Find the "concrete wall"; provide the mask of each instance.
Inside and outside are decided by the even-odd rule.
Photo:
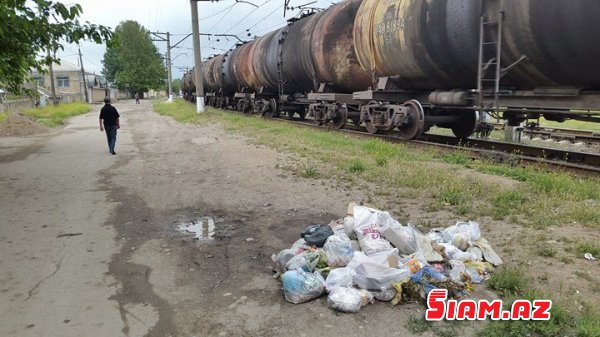
[[[109,94],[106,89],[96,88],[88,88],[88,94],[91,98],[91,102],[89,103],[103,103],[104,98]]]

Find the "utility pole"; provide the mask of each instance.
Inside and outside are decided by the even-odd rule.
[[[85,102],[88,103],[88,99],[87,80],[85,74],[84,68],[82,60],[82,56],[81,52],[80,47],[78,47],[79,59],[80,59],[81,71],[83,82],[84,91],[85,97]]]
[[[172,79],[172,67],[170,39],[170,33],[168,32],[166,33],[167,53],[167,60],[168,82],[168,102],[172,102],[173,100]]]
[[[55,82],[54,78],[53,65],[53,60],[49,65],[49,73],[51,88],[52,95],[52,99],[53,105],[58,105],[58,102],[56,98]],[[50,48],[47,51],[48,58],[51,58]]]
[[[196,99],[197,113],[204,112],[204,93],[202,71],[201,53],[200,44],[199,22],[198,13],[197,0],[191,0],[192,21],[193,35],[193,44],[194,52],[195,68],[196,90]]]

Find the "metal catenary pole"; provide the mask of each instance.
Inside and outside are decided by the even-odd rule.
[[[167,53],[167,60],[168,82],[168,95],[169,97],[167,101],[172,102],[173,98],[172,81],[172,64],[171,55],[170,36],[170,32],[166,32]]]
[[[190,0],[191,5],[192,17],[193,39],[195,71],[196,87],[196,101],[197,113],[201,113],[204,112],[204,90],[203,85],[201,56],[198,12],[197,0]]]

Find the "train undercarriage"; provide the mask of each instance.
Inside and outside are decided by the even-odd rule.
[[[264,93],[240,92],[228,96],[211,93],[206,94],[208,104],[216,107],[233,109],[248,114],[257,114],[272,118],[286,117],[291,119],[297,116],[301,119],[310,118],[317,124],[339,129],[351,124],[358,126],[364,125],[369,133],[376,133],[394,130],[398,136],[404,139],[413,139],[435,127],[450,129],[457,138],[466,139],[477,133],[482,136],[487,136],[493,129],[490,122],[504,119],[508,141],[513,141],[519,138],[518,131],[523,129],[523,122],[543,117],[548,120],[562,122],[568,119],[596,122],[600,122],[600,112],[593,109],[600,106],[600,93],[566,88],[541,89],[528,91],[505,91],[497,97],[491,94],[481,95],[474,90],[460,90],[425,92],[405,91],[397,89],[389,78],[379,79],[378,89],[356,92],[352,94],[323,92],[304,94],[279,95],[271,92]]]

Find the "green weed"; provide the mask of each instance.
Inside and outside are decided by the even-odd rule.
[[[360,173],[364,172],[367,168],[363,161],[362,161],[358,159],[355,159],[349,162],[348,171],[352,173]]]
[[[537,247],[536,251],[537,255],[544,257],[556,257],[557,253],[558,255],[558,250],[555,248],[549,245],[543,245],[538,247]]]
[[[0,123],[1,123],[8,119],[9,115],[7,112],[0,112]]]
[[[376,165],[380,167],[383,167],[387,165],[388,161],[386,157],[378,157],[374,160],[376,160]]]
[[[498,292],[503,296],[520,295],[524,293],[527,289],[528,281],[525,276],[523,270],[517,267],[507,266],[495,271],[490,279],[488,280],[487,285],[489,288]]]
[[[451,164],[466,166],[472,161],[471,158],[466,155],[462,153],[457,152],[455,153],[446,154],[443,158],[444,162]]]
[[[318,172],[317,169],[312,166],[305,166],[305,167],[301,169],[300,174],[301,177],[306,178],[315,178],[318,176]]]

